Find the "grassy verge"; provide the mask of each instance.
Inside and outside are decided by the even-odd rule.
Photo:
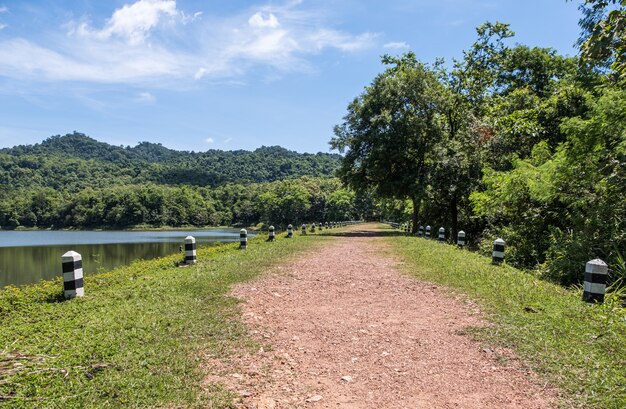
[[[249,279],[274,265],[285,261],[301,250],[322,243],[325,239],[314,236],[301,237],[298,233],[293,240],[284,239],[281,233],[275,243],[267,243],[261,237],[250,240],[247,251],[237,251],[237,243],[198,249],[198,265],[186,268],[173,268],[173,261],[180,259],[180,255],[140,262],[109,272],[85,277],[85,298],[62,301],[61,281],[57,280],[20,288],[8,288],[0,292],[0,405],[13,408],[205,407],[226,408],[232,406],[231,395],[217,386],[206,389],[201,388],[203,376],[200,366],[204,355],[220,356],[237,347],[250,346],[245,330],[238,317],[237,301],[227,295],[231,284]]]
[[[609,302],[603,305],[589,305],[581,301],[581,293],[538,280],[532,275],[507,266],[492,266],[489,259],[467,251],[419,238],[394,237],[386,239],[391,244],[392,252],[403,260],[407,271],[419,279],[441,284],[464,294],[478,302],[494,325],[474,330],[475,335],[484,342],[513,348],[524,363],[540,374],[550,383],[560,388],[564,406],[580,408],[626,408],[626,310],[620,308],[617,302]]]

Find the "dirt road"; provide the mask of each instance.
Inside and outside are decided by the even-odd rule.
[[[212,360],[207,363],[207,383],[222,383],[239,396],[241,408],[542,408],[554,407],[554,392],[541,387],[536,376],[521,368],[509,351],[487,349],[463,333],[468,327],[484,325],[476,306],[469,302],[453,298],[434,285],[420,282],[399,272],[398,263],[380,250],[386,245],[383,238],[363,232],[351,236],[333,238],[322,248],[305,254],[293,263],[283,266],[253,282],[237,287],[233,294],[243,300],[244,319],[253,335],[264,347],[254,354],[236,354],[227,360]]]

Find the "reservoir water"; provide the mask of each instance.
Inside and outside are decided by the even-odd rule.
[[[198,244],[222,242],[233,242],[239,240],[239,229],[204,229],[202,230],[139,231],[0,231],[0,288],[10,284],[19,285],[31,283],[61,275],[61,255],[70,250],[74,250],[82,255],[84,274],[100,271],[106,271],[118,266],[127,264],[138,259],[149,259],[168,255],[179,251],[179,246],[184,245],[184,238],[189,235],[193,236]]]

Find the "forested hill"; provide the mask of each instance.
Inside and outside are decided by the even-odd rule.
[[[300,154],[277,146],[260,148],[253,151],[231,151],[209,150],[205,152],[176,151],[155,143],[143,142],[134,147],[120,147],[101,142],[80,133],[75,132],[64,136],[53,136],[39,144],[0,149],[0,183],[5,193],[9,190],[38,187],[46,187],[66,191],[77,191],[87,187],[97,188],[118,185],[149,183],[172,185],[183,184],[214,187],[228,183],[246,184],[298,178],[304,176],[322,177],[333,176],[339,165],[340,156],[335,154]]]

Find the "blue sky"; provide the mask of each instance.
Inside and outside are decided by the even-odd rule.
[[[141,141],[158,142],[173,149],[203,151],[210,149],[254,149],[262,145],[279,145],[302,152],[328,151],[333,126],[340,123],[349,102],[381,71],[380,56],[413,50],[422,61],[431,62],[437,57],[456,58],[475,41],[475,27],[486,21],[509,22],[516,35],[512,41],[533,46],[552,47],[564,54],[575,55],[574,43],[579,33],[577,3],[563,0],[303,0],[248,1],[238,0],[36,0],[30,1],[0,0],[0,147],[37,143],[52,135],[77,131],[116,145],[134,145]]]

